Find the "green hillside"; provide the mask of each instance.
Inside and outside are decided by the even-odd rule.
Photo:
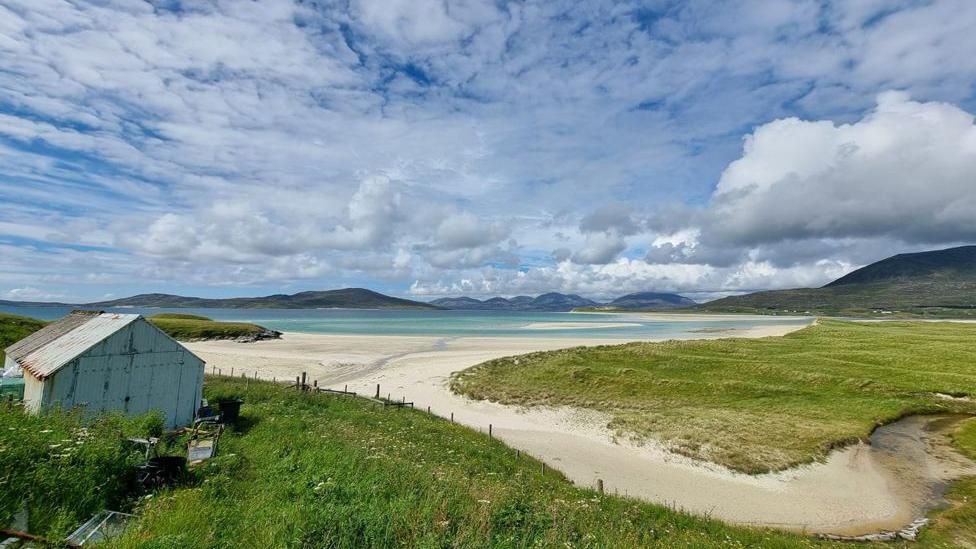
[[[34,332],[46,325],[46,322],[26,317],[4,313],[0,313],[0,368],[1,370],[5,356],[4,349]]]
[[[937,251],[897,255],[859,269],[821,288],[814,288],[768,291],[729,297],[701,305],[696,309],[711,312],[739,312],[777,314],[806,313],[832,315],[878,315],[976,318],[976,245]]]
[[[89,307],[150,307],[173,308],[272,308],[295,309],[330,308],[383,308],[436,309],[434,305],[385,295],[371,290],[360,288],[348,288],[339,290],[319,291],[310,291],[289,295],[282,294],[260,297],[213,299],[180,296],[167,294],[143,294],[126,298],[90,304]]]

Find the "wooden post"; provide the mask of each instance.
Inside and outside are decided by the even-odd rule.
[[[234,375],[234,369],[235,368],[231,367],[231,372],[230,374],[232,378]]]
[[[451,416],[451,423],[454,423],[454,414],[452,411]]]
[[[597,479],[597,491],[601,494],[605,493],[604,492],[604,481],[601,479]]]
[[[431,412],[431,408],[429,405],[427,408],[427,413],[430,414]]]
[[[276,384],[276,378],[277,377],[273,376],[273,384]]]
[[[300,380],[300,376],[296,376],[296,389],[301,390]]]
[[[222,369],[218,369],[218,376],[222,376]]]
[[[489,424],[488,434],[490,439],[493,438],[493,428],[492,424]]]
[[[348,392],[348,385],[345,385],[344,388],[344,392]]]
[[[516,450],[516,459],[520,459],[520,450]]]
[[[318,390],[317,379],[315,380],[313,380],[313,386],[316,391]]]
[[[376,393],[375,398],[378,400],[380,397],[380,384],[377,384],[376,389]]]
[[[301,390],[305,390],[306,386],[306,372],[302,372],[301,379]]]
[[[541,469],[542,475],[545,475],[546,470],[546,466],[545,462],[541,462]]]

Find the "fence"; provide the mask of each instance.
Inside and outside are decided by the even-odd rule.
[[[342,396],[357,397],[374,402],[384,408],[415,408],[415,403],[406,401],[406,397],[402,396],[400,400],[393,400],[388,392],[385,398],[381,394],[381,384],[376,384],[375,396],[360,395],[353,391],[349,391],[347,385],[341,390],[318,386],[318,380],[312,380],[312,384],[308,385],[307,372],[302,372],[301,376],[296,376],[295,381],[287,383],[287,388],[305,392],[324,393]],[[246,371],[238,370],[242,379],[248,380],[253,379],[257,380],[260,370],[254,370],[252,376],[248,376]],[[604,479],[596,479],[595,489],[601,494],[605,493]],[[221,368],[211,366],[211,376],[223,376]],[[489,423],[487,430],[488,438],[494,440],[494,433],[493,424]],[[547,471],[547,464],[539,459],[541,475],[545,475]],[[456,423],[454,412],[450,412],[449,420],[451,424]],[[520,459],[522,453],[520,449],[515,449],[515,458]],[[431,406],[426,406],[426,413],[432,416]],[[232,366],[230,370],[230,377],[235,377],[235,370]],[[272,383],[278,383],[276,377],[272,377]]]

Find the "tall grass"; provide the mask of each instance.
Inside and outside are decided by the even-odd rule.
[[[140,453],[124,439],[128,436],[145,436],[146,426],[156,423],[152,416],[128,420],[119,415],[106,415],[85,423],[80,414],[56,411],[40,416],[26,414],[20,405],[4,402],[0,405],[0,525],[9,525],[24,509],[28,512],[30,532],[56,539],[61,539],[93,514],[105,508],[116,509],[127,506],[133,487],[133,466],[141,461]]]

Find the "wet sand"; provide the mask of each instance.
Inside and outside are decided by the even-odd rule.
[[[860,444],[832,453],[825,462],[774,474],[750,476],[673,454],[652,443],[640,446],[616,439],[607,426],[609,418],[599,413],[567,408],[518,409],[494,403],[466,399],[452,393],[447,385],[452,372],[498,357],[582,345],[615,344],[620,340],[529,337],[507,338],[458,338],[287,334],[280,340],[246,344],[227,342],[190,343],[190,348],[226,375],[231,368],[264,378],[293,379],[304,371],[321,385],[353,390],[371,396],[379,383],[382,395],[415,402],[418,409],[430,406],[433,413],[485,431],[490,423],[497,437],[560,470],[578,485],[592,486],[601,478],[607,490],[736,523],[768,526],[806,532],[854,535],[901,528],[916,518],[942,495],[936,486],[967,472],[955,466],[941,472],[939,467],[962,459],[947,444],[935,443],[939,436],[925,434],[925,425],[909,423],[900,440],[908,445],[893,453],[884,449],[893,438],[879,435],[882,449]],[[736,337],[780,335],[803,326],[767,326],[735,332]],[[728,337],[724,333],[695,334],[699,338]],[[907,452],[912,459],[898,457]]]

